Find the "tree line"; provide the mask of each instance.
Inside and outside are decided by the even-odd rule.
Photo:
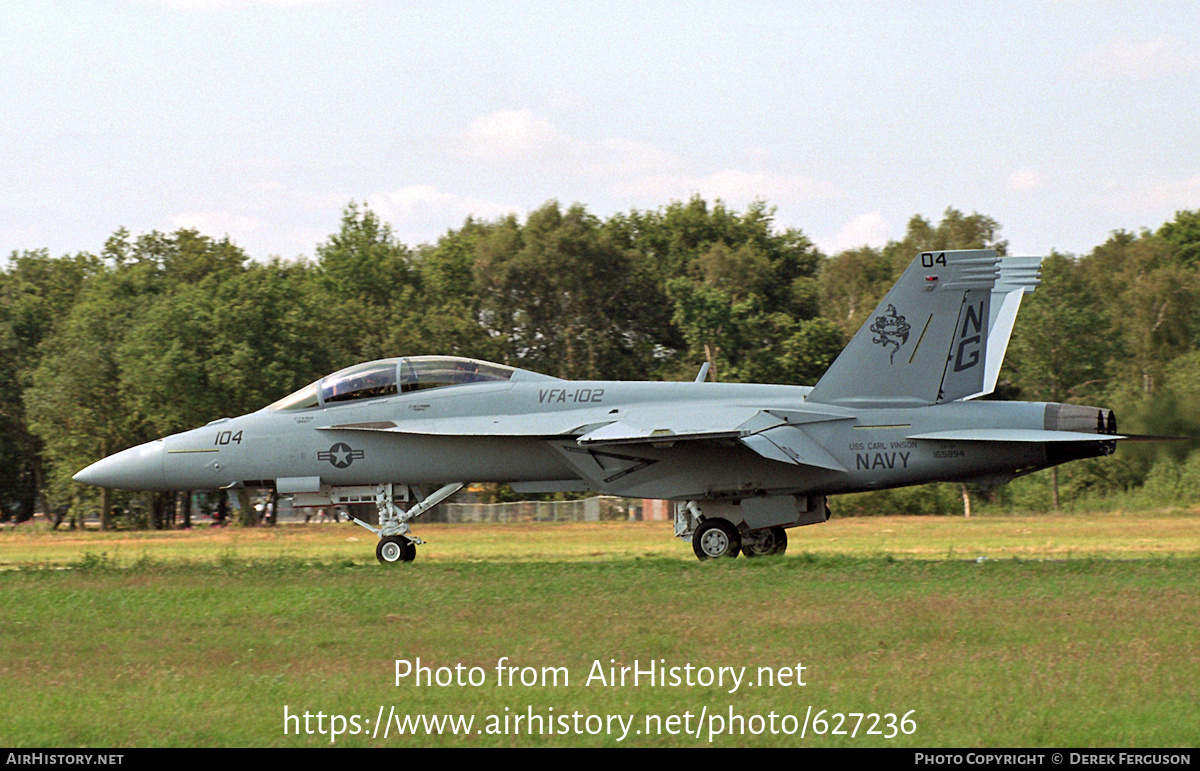
[[[902,240],[825,255],[798,229],[776,227],[771,207],[759,202],[742,211],[697,198],[656,209],[599,218],[580,205],[548,203],[524,218],[470,219],[432,244],[404,245],[369,206],[350,204],[338,227],[307,260],[252,260],[235,242],[186,229],[137,235],[118,229],[97,252],[52,257],[45,249],[13,252],[0,276],[0,520],[26,520],[39,508],[74,517],[108,504],[108,496],[70,481],[74,473],[101,456],[218,418],[253,411],[342,366],[379,357],[440,353],[483,358],[566,378],[690,380],[704,361],[720,381],[814,384],[919,250],[1007,247],[993,218],[947,209],[939,223],[914,215]],[[1124,429],[1195,435],[1200,395],[1199,216],[1185,211],[1155,231],[1117,232],[1086,255],[1051,254],[1043,264],[1043,286],[1023,304],[996,398],[1092,403],[1115,407]],[[1107,466],[1079,464],[1062,486],[1065,498],[1125,492],[1165,484],[1177,499],[1200,491],[1200,458],[1189,455],[1195,444],[1177,442],[1171,449],[1124,452]],[[850,510],[939,510],[937,487],[850,500]]]

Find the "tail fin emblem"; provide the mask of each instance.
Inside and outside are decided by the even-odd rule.
[[[890,361],[894,364],[894,357],[902,345],[907,342],[911,329],[904,316],[897,315],[895,305],[888,304],[885,314],[881,316],[876,316],[874,322],[869,329],[874,335],[872,342],[881,345],[890,350]]]

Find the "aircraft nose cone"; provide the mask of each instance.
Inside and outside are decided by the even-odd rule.
[[[125,450],[97,461],[74,475],[73,479],[78,482],[101,487],[131,490],[166,490],[164,468],[165,446],[162,439]]]

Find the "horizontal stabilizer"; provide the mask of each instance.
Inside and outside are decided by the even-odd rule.
[[[1155,435],[1126,434],[1124,435],[1110,437],[1116,439],[1120,439],[1127,442],[1167,441],[1188,441],[1190,437],[1175,436]]]
[[[1030,429],[1010,429],[986,428],[941,431],[910,435],[907,439],[958,442],[1010,442],[1033,443],[1066,442],[1108,441],[1128,438],[1126,436],[1079,432]]]

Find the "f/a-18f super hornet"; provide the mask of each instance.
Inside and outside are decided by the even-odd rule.
[[[827,521],[829,495],[943,481],[996,484],[1071,460],[1111,454],[1119,437],[1111,410],[1075,405],[974,400],[993,391],[1022,296],[1039,284],[1040,258],[999,256],[991,250],[920,253],[815,387],[705,382],[706,364],[694,382],[571,381],[485,361],[447,356],[413,356],[366,362],[331,374],[260,410],[138,446],[96,462],[74,476],[80,482],[112,488],[158,491],[270,486],[300,506],[372,501],[379,507],[378,527],[355,520],[378,536],[377,557],[383,563],[411,561],[421,540],[410,533],[409,522],[471,482],[508,483],[519,493],[586,491],[675,501],[675,535],[690,539],[699,559],[783,553],[788,528]]]

